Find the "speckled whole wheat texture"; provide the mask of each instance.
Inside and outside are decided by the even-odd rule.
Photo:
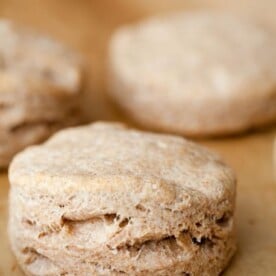
[[[27,275],[191,275],[218,275],[226,266],[235,251],[235,241],[233,215],[235,202],[235,178],[232,170],[225,165],[218,156],[197,145],[182,138],[174,136],[153,134],[129,129],[120,124],[97,123],[83,127],[73,128],[61,131],[41,146],[32,146],[17,155],[10,166],[9,175],[11,186],[10,196],[9,235],[12,248],[20,265]]]
[[[267,28],[244,19],[217,12],[190,12],[157,18],[153,18],[137,24],[120,28],[111,39],[109,58],[109,88],[110,94],[126,113],[142,126],[153,129],[193,136],[221,135],[243,131],[276,121],[276,34]]]
[[[26,28],[19,27],[14,23],[4,20],[0,20],[0,167],[6,167],[14,154],[28,145],[42,141],[56,130],[64,126],[75,124],[80,121],[79,100],[82,87],[82,76],[80,60],[77,56],[58,43],[48,38],[42,36]]]

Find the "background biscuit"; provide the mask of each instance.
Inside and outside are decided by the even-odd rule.
[[[73,125],[81,121],[80,102],[80,94],[83,84],[81,62],[77,56],[58,43],[50,39],[40,35],[29,29],[20,27],[10,21],[0,20],[0,36],[4,38],[0,42],[0,167],[7,166],[13,155],[28,145],[40,142],[49,137],[56,130],[69,125]]]
[[[154,18],[132,25],[120,28],[113,36],[110,47],[109,72],[110,81],[109,86],[110,94],[113,98],[131,118],[144,127],[191,136],[219,135],[239,132],[276,121],[276,39],[275,33],[269,29],[238,17],[216,12],[188,12],[174,15]]]

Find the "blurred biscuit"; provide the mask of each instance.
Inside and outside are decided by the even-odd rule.
[[[0,167],[6,167],[14,154],[28,145],[42,141],[59,128],[69,125],[78,123],[80,120],[80,94],[83,85],[81,64],[79,58],[74,54],[58,43],[50,39],[40,35],[29,29],[20,27],[10,21],[0,20],[0,35],[2,39],[0,41]]]
[[[173,15],[150,19],[137,24],[120,28],[112,37],[109,55],[109,88],[110,94],[126,113],[139,124],[147,128],[191,136],[211,136],[235,133],[275,122],[276,116],[276,35],[270,29],[238,17],[216,12],[189,12]]]
[[[225,165],[219,157],[198,145],[176,136],[154,134],[128,129],[121,124],[97,123],[86,126],[60,131],[42,145],[30,147],[16,156],[10,166],[9,177],[11,185],[10,202],[9,234],[12,248],[20,265],[28,275],[195,275],[217,275],[226,267],[236,248],[233,217],[235,202],[235,178],[232,170]]]

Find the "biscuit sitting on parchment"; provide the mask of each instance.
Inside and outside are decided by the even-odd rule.
[[[50,39],[40,35],[29,29],[20,27],[9,21],[1,20],[0,23],[0,167],[7,166],[14,154],[28,145],[40,142],[50,136],[53,132],[62,127],[77,124],[81,119],[80,110],[80,98],[82,86],[82,75],[81,62],[77,56],[58,43]]]
[[[110,47],[109,70],[109,88],[110,94],[126,113],[139,124],[147,128],[191,136],[208,136],[223,135],[243,131],[276,121],[276,33],[267,28],[244,19],[217,12],[205,12],[201,11],[178,14],[150,19],[137,24],[120,28],[113,36]]]
[[[235,241],[233,217],[235,202],[235,178],[232,170],[223,163],[219,157],[198,145],[176,136],[160,135],[129,129],[120,124],[97,123],[91,125],[63,130],[56,134],[42,145],[30,147],[17,155],[10,166],[9,177],[11,185],[10,200],[9,234],[12,248],[20,265],[28,275],[194,275],[218,275],[227,265],[235,250],[236,245]]]

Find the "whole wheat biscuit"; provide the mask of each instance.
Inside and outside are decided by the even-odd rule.
[[[190,12],[170,16],[150,19],[135,25],[120,28],[113,36],[110,47],[109,70],[109,90],[111,95],[120,106],[138,123],[146,127],[159,130],[193,136],[221,135],[243,131],[276,121],[276,34],[268,28],[238,17],[216,12]]]
[[[28,275],[203,275],[218,275],[225,267],[236,249],[233,217],[235,201],[235,178],[232,170],[225,165],[219,157],[198,145],[176,136],[160,135],[128,129],[121,124],[97,123],[86,126],[68,129],[59,132],[42,145],[30,147],[17,155],[10,166],[9,177],[11,185],[10,200],[9,233],[12,248],[20,265]]]
[[[29,29],[20,27],[14,23],[4,20],[0,20],[0,68],[0,167],[6,166],[14,154],[28,145],[39,142],[43,139],[47,138],[54,130],[70,124],[74,121],[76,123],[81,120],[80,110],[80,96],[83,83],[82,76],[82,71],[80,59],[73,53],[57,42],[40,35]],[[22,130],[20,134],[24,133],[23,137],[19,135],[18,129]],[[43,135],[37,130],[43,128]]]

